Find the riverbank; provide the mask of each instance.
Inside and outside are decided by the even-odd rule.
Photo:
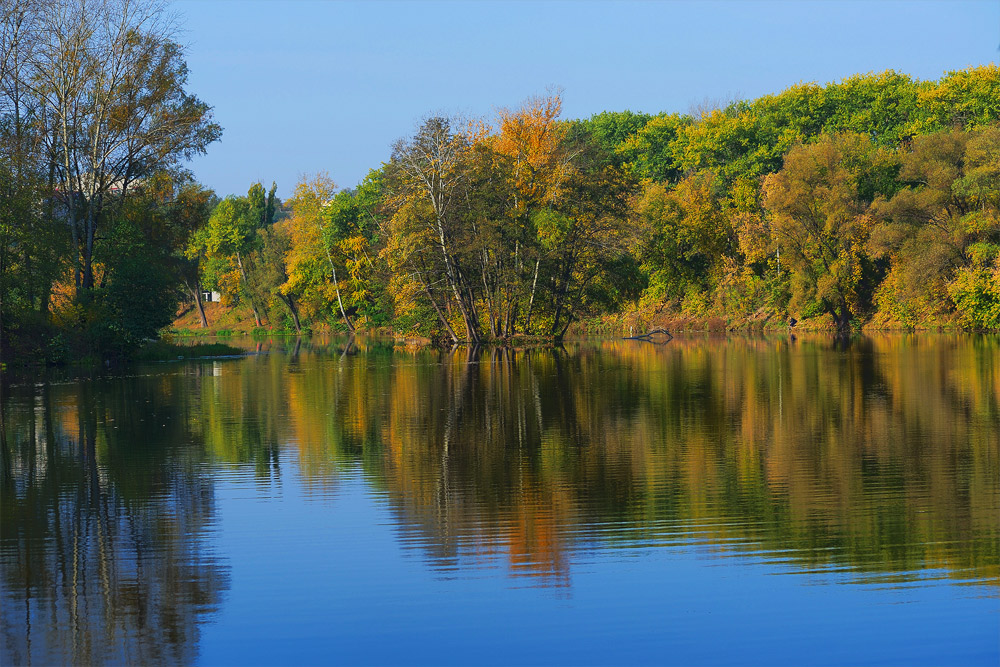
[[[760,311],[751,315],[723,316],[715,314],[703,315],[694,315],[672,312],[654,312],[633,310],[617,314],[607,315],[576,323],[571,326],[568,334],[573,336],[596,335],[612,335],[629,336],[657,329],[664,329],[673,332],[712,333],[768,333],[785,331],[791,328],[801,331],[837,333],[839,329],[830,314],[801,319]],[[997,333],[995,329],[975,329],[964,326],[956,317],[928,316],[917,322],[899,320],[877,313],[871,318],[853,321],[850,329],[851,333],[908,332],[976,332]]]
[[[790,326],[791,318],[762,310],[749,315],[725,316],[714,314],[694,315],[676,312],[633,309],[620,313],[601,316],[573,323],[567,332],[566,338],[589,336],[632,336],[655,329],[664,329],[672,332],[709,333],[772,333],[790,330],[835,333],[839,330],[829,314],[808,318],[796,319],[794,326]],[[182,337],[208,337],[298,335],[286,325],[256,327],[249,308],[225,307],[218,303],[205,304],[210,327],[201,328],[197,311],[192,307],[182,312],[167,330],[168,335]],[[852,333],[870,333],[904,331],[915,332],[953,332],[972,331],[956,318],[931,315],[921,318],[919,322],[898,320],[877,312],[872,318],[853,322]],[[435,338],[410,332],[398,332],[389,327],[382,327],[375,330],[362,330],[357,333],[384,336],[405,345],[433,345],[439,342]],[[490,343],[516,346],[552,343],[553,337],[523,336],[484,341]],[[301,334],[343,335],[349,333],[345,328],[322,323],[311,323]]]

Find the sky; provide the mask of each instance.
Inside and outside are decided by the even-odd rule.
[[[893,69],[921,79],[937,79],[947,71],[1000,61],[1000,0],[961,1],[843,0],[581,2],[576,0],[403,2],[176,0],[173,4],[189,68],[188,90],[210,105],[224,130],[222,139],[188,164],[198,180],[221,194],[244,193],[253,182],[278,183],[278,195],[287,198],[300,178],[325,171],[342,187],[352,187],[390,157],[392,142],[412,134],[423,117],[442,113],[489,119],[500,107],[517,107],[525,99],[556,87],[563,91],[563,118],[585,118],[602,111],[687,112],[697,105],[774,93],[799,82],[828,83],[860,73]]]

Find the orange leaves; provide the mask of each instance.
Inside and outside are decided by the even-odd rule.
[[[571,173],[570,159],[565,147],[566,126],[558,121],[561,111],[561,97],[557,94],[544,97],[534,97],[527,100],[518,110],[502,109],[498,111],[499,133],[483,137],[482,142],[508,163],[511,183],[517,197],[515,207],[523,211],[533,203],[544,206],[551,204],[559,198],[562,185]]]
[[[561,98],[557,95],[545,98],[530,98],[519,110],[502,109],[498,110],[499,133],[491,139],[494,150],[500,153],[523,159],[536,169],[544,166],[555,153],[558,146],[565,133],[563,128],[556,123],[561,111]]]

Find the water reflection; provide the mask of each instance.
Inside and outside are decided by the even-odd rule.
[[[419,533],[432,562],[443,569],[504,555],[512,573],[539,575],[549,584],[568,584],[566,551],[577,546],[699,541],[721,551],[740,549],[769,553],[804,570],[836,566],[860,573],[911,572],[942,567],[957,578],[997,581],[999,519],[998,404],[999,369],[994,341],[895,339],[859,341],[845,349],[823,341],[682,341],[664,348],[617,342],[560,350],[416,352],[409,356],[371,354],[360,364],[308,367],[287,376],[291,439],[297,442],[304,470],[346,456],[359,457],[396,505],[408,539]]]
[[[3,444],[0,536],[2,643],[2,664],[101,664],[109,662],[145,664],[191,664],[197,654],[200,622],[217,607],[227,584],[227,569],[206,547],[203,534],[214,513],[213,480],[199,469],[202,447],[190,440],[188,403],[171,399],[184,390],[175,382],[129,378],[112,381],[85,381],[68,385],[31,387],[7,399],[7,431]]]
[[[259,345],[263,354],[243,360],[160,366],[128,377],[8,390],[2,517],[4,655],[17,662],[107,661],[192,662],[200,624],[215,609],[228,585],[226,564],[213,552],[216,488],[235,473],[251,474],[262,497],[273,497],[290,475],[313,502],[324,502],[343,480],[361,469],[367,487],[391,508],[398,543],[445,579],[501,571],[514,585],[572,589],[575,565],[585,553],[629,554],[656,547],[696,548],[706,558],[753,555],[775,564],[775,571],[832,575],[830,580],[914,584],[937,577],[1000,586],[1000,353],[996,337],[896,336],[835,343],[826,339],[677,339],[662,347],[622,341],[584,342],[557,349],[443,351],[399,348],[381,341],[275,341]]]

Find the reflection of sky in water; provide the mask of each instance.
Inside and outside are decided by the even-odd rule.
[[[539,663],[996,664],[1000,658],[1000,390],[998,339],[885,337],[837,347],[824,340],[688,339],[657,347],[611,341],[568,345],[568,350],[511,354],[392,350],[379,344],[267,343],[269,353],[243,360],[147,367],[120,378],[8,388],[8,441],[0,508],[2,663],[19,662],[28,636],[35,662],[137,661],[218,664],[479,664]]]

